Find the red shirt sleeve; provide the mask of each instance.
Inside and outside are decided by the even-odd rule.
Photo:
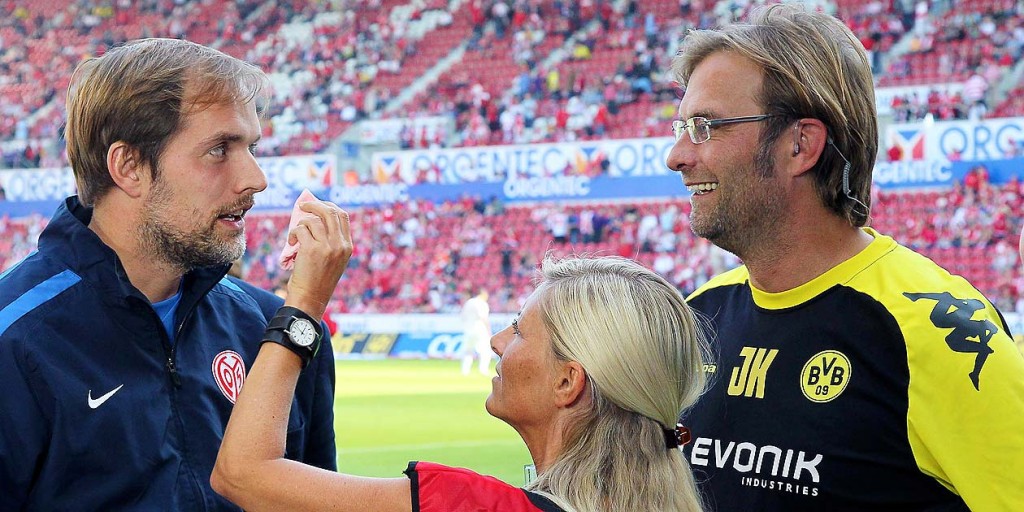
[[[463,468],[455,468],[433,463],[412,461],[404,472],[411,480],[412,512],[563,512],[560,508],[544,497],[510,485],[493,477],[482,475]]]

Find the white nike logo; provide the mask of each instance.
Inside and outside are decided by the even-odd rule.
[[[123,384],[122,384],[105,394],[95,399],[92,398],[91,394],[91,390],[89,390],[88,399],[88,404],[91,409],[95,409],[104,403],[123,387]]]

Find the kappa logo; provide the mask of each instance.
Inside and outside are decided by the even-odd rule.
[[[245,379],[246,373],[244,362],[239,354],[230,350],[225,350],[216,355],[212,364],[212,370],[215,382],[220,390],[229,401],[233,404],[235,403],[241,390]]]
[[[752,397],[760,399],[764,397],[765,382],[768,370],[778,353],[778,349],[772,349],[749,347],[743,347],[739,354],[744,360],[741,366],[733,368],[727,390],[727,394],[731,396],[739,396]]]
[[[826,350],[814,355],[804,366],[801,372],[801,388],[805,397],[814,402],[822,403],[831,401],[838,397],[846,388],[850,380],[852,371],[850,361],[843,353],[833,350]]]
[[[931,322],[938,328],[951,328],[952,330],[945,338],[946,343],[954,352],[976,354],[974,368],[968,375],[975,388],[980,391],[980,374],[988,356],[995,351],[987,345],[991,339],[999,330],[996,325],[987,319],[979,320],[972,320],[973,314],[986,306],[980,299],[962,299],[954,297],[948,292],[940,293],[903,293],[906,297],[915,302],[920,299],[928,299],[937,301],[930,315]]]

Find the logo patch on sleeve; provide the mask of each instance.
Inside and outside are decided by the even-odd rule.
[[[225,350],[216,355],[212,364],[212,371],[216,384],[225,397],[234,405],[237,399],[245,379],[246,373],[244,362],[239,354],[230,350]]]
[[[935,293],[910,293],[906,292],[902,295],[915,302],[921,299],[933,300],[936,302],[929,316],[930,321],[939,329],[952,329],[944,339],[950,349],[956,352],[975,355],[974,368],[968,375],[975,389],[980,391],[980,374],[987,359],[995,350],[989,346],[990,339],[1000,331],[995,324],[986,318],[976,320],[972,318],[976,312],[985,310],[985,303],[975,298],[964,299],[952,296],[949,292]]]
[[[849,360],[843,353],[833,350],[826,350],[814,355],[804,366],[801,372],[801,388],[805,397],[814,402],[821,403],[832,401],[836,398],[846,389],[851,377],[851,365]]]

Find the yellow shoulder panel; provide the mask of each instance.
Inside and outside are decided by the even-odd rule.
[[[745,266],[741,266],[717,275],[712,278],[689,295],[685,300],[689,301],[710,289],[735,284],[741,284],[749,280],[749,275]]]
[[[1001,511],[1024,511],[1024,357],[1015,345],[995,308],[981,293],[960,276],[952,275],[925,257],[899,245],[852,277],[845,285],[875,298],[891,313],[898,324],[905,340],[910,378],[907,417],[909,442],[921,471],[934,477],[943,485],[962,496],[972,510]]]

